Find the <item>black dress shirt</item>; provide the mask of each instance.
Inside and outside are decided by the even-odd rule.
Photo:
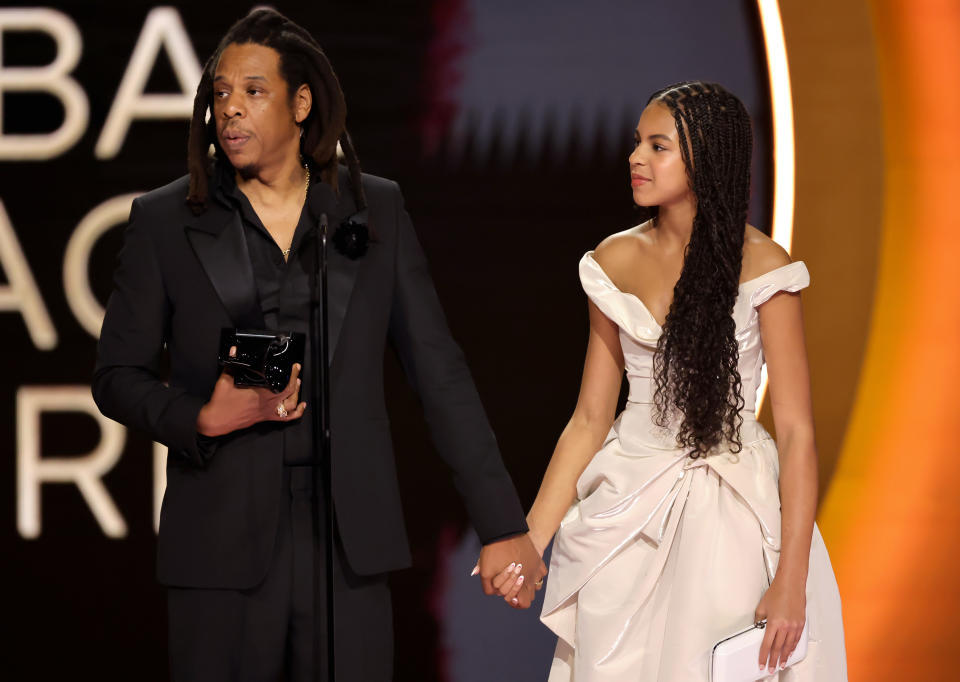
[[[213,198],[231,210],[239,212],[246,239],[260,305],[267,329],[273,331],[299,332],[306,336],[304,360],[300,376],[301,380],[300,401],[308,402],[308,408],[303,417],[296,421],[276,424],[283,432],[283,460],[286,465],[311,465],[315,455],[311,411],[321,407],[312,403],[312,378],[310,333],[310,293],[315,271],[314,226],[305,200],[294,234],[289,255],[285,261],[281,248],[266,229],[247,198],[236,184],[232,168],[218,164],[214,177]]]

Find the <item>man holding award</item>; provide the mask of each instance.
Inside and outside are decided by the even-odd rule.
[[[345,126],[345,100],[327,58],[308,32],[271,9],[256,9],[232,27],[206,65],[197,93],[189,143],[189,175],[135,200],[102,330],[92,391],[103,414],[142,431],[170,448],[158,547],[158,578],[168,589],[171,674],[174,680],[326,680],[316,653],[320,582],[333,581],[336,680],[390,681],[392,670],[392,618],[387,573],[410,565],[383,391],[383,353],[391,345],[421,401],[434,442],[449,468],[484,547],[479,564],[485,591],[495,593],[491,580],[510,564],[521,564],[525,582],[516,606],[529,606],[546,570],[527,534],[523,513],[461,352],[450,334],[397,184],[362,173]],[[333,245],[328,254],[327,300],[332,468],[333,575],[322,572],[325,519],[317,519],[317,444],[309,416],[317,370],[311,363],[310,321],[320,213],[328,219]],[[287,359],[304,340],[306,347],[292,362]],[[160,372],[168,355],[168,377]],[[338,142],[347,165],[338,161]]]

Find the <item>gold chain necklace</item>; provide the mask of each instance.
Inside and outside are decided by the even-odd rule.
[[[309,190],[310,178],[310,172],[308,164],[304,164],[304,168],[306,172],[305,185],[305,202],[308,195]],[[288,257],[292,249],[292,243],[290,248],[282,250],[282,254],[285,260]]]

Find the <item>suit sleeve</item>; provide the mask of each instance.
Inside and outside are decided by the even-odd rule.
[[[104,415],[127,426],[137,428],[171,449],[171,455],[201,467],[214,449],[213,444],[201,443],[196,430],[197,416],[205,400],[182,389],[169,387],[160,379],[160,368],[171,312],[157,257],[157,250],[147,228],[148,219],[139,199],[134,199],[114,282],[114,289],[108,302],[98,345],[97,361],[92,386],[94,400]]]
[[[455,485],[464,501],[469,517],[481,540],[484,544],[527,531],[522,507],[513,484],[503,464],[499,450],[462,352],[452,337],[429,273],[427,262],[403,203],[402,195],[396,187],[398,222],[396,276],[390,323],[390,341],[399,358],[409,382],[422,402],[426,420],[435,445],[452,472]]]

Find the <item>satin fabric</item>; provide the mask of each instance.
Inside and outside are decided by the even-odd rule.
[[[740,453],[724,451],[693,461],[675,446],[675,428],[655,426],[653,419],[653,355],[662,329],[638,297],[618,290],[589,252],[580,261],[580,279],[587,296],[618,326],[630,388],[628,404],[577,483],[577,500],[568,511],[555,538],[541,620],[559,636],[549,682],[707,681],[711,648],[721,639],[752,625],[756,605],[774,577],[781,549],[777,446],[753,414],[763,361],[757,308],[779,291],[798,291],[810,283],[805,264],[796,261],[742,284],[734,310],[744,405]],[[807,594],[810,641],[806,659],[771,679],[789,682],[846,680],[846,667],[839,593],[823,540],[815,527],[812,539]]]

